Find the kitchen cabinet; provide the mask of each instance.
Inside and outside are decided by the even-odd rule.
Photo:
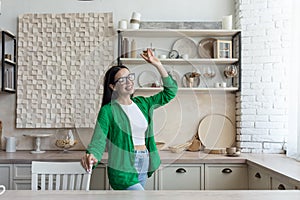
[[[1,76],[0,74],[1,80],[1,92],[14,93],[16,92],[16,86],[17,80],[16,82],[17,64],[17,43],[16,36],[11,33],[7,31],[2,30],[1,33],[1,71],[0,69]]]
[[[118,65],[123,64],[130,68],[137,73],[137,77],[142,74],[150,70],[145,61],[140,56],[130,58],[131,52],[135,51],[134,55],[138,55],[148,48],[152,48],[157,56],[163,55],[165,57],[160,59],[162,63],[167,69],[169,71],[175,73],[177,82],[179,82],[179,91],[186,91],[190,90],[195,91],[211,91],[234,92],[240,90],[241,64],[241,31],[237,30],[203,30],[181,29],[140,29],[136,30],[128,29],[118,30]],[[196,45],[196,41],[200,41],[198,47],[193,46],[193,49],[185,49],[187,52],[200,54],[202,40],[211,38],[222,39],[228,39],[232,45],[232,57],[228,58],[221,58],[205,57],[198,55],[188,58],[183,58],[184,56],[179,54],[176,58],[168,55],[172,49],[172,44],[180,39],[188,39],[186,38],[193,40]],[[200,78],[195,79],[193,87],[189,87],[185,75],[191,72],[196,72],[200,74]],[[238,72],[234,77],[225,77],[224,74],[225,67],[229,65],[235,65]],[[139,88],[135,89],[145,91],[159,90],[161,88],[151,87],[151,84],[144,86],[137,81]],[[128,45],[130,44],[130,40],[136,42],[136,49],[131,49]],[[227,87],[221,87],[223,81],[227,83]],[[189,48],[189,46],[184,46],[185,43],[182,43],[182,48]],[[153,72],[146,74],[150,77],[153,76]],[[123,44],[124,39],[126,39],[126,45]],[[220,84],[215,84],[215,82]]]
[[[105,165],[104,164],[100,164],[94,169],[93,170],[91,178],[90,186],[90,190],[104,190],[109,189],[109,182],[107,176],[107,169]]]
[[[8,190],[31,190],[31,164],[0,164],[0,184],[1,184],[5,185]],[[91,178],[90,189],[93,190],[104,190],[109,189],[109,185],[107,175],[106,165],[102,164],[99,164],[93,171],[92,177]]]
[[[236,190],[240,189],[243,190],[248,189],[248,180],[247,165],[245,164],[205,164],[205,185],[204,183],[205,190]]]
[[[261,168],[250,165],[248,167],[248,171],[249,189],[252,190],[270,190],[271,188],[271,178],[269,174],[264,170]]]
[[[154,173],[153,173],[151,177],[147,179],[146,185],[145,186],[145,190],[157,190],[157,184],[158,176],[156,172]]]
[[[6,188],[6,189],[10,189],[11,187],[11,183],[12,183],[11,179],[12,175],[12,166],[8,164],[0,164],[0,185],[4,185]]]
[[[188,164],[171,164],[169,165],[162,165],[159,170],[158,173],[158,178],[159,176],[158,183],[159,181],[158,189],[161,190],[200,190],[204,189],[204,165],[202,164],[194,164],[196,165]]]
[[[12,189],[15,190],[31,190],[31,164],[13,164],[13,185]]]
[[[249,162],[248,167],[249,188],[249,189],[260,190],[282,190],[297,189],[298,187],[297,183],[290,178],[287,177],[283,175],[277,173],[273,171],[262,167],[257,165],[251,164]]]
[[[274,190],[289,190],[296,189],[296,187],[283,180],[281,179],[283,178],[279,178],[279,179],[274,176],[272,176],[271,179],[271,189]]]

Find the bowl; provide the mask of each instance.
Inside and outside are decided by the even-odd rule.
[[[169,147],[169,150],[173,153],[180,153],[184,151],[185,150],[187,149],[184,147],[179,148],[177,147]]]
[[[56,146],[63,149],[64,150],[70,149],[71,148],[75,146],[78,142],[77,140],[72,141],[68,139],[57,139],[55,143]]]

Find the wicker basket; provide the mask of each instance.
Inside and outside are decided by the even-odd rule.
[[[186,143],[173,146],[169,146],[169,150],[174,153],[180,153],[187,149],[192,143],[191,141],[187,142]]]

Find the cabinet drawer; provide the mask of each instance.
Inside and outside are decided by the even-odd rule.
[[[250,166],[248,168],[249,187],[250,190],[267,190],[271,189],[271,185],[270,180],[271,182],[270,175],[268,174],[263,170],[255,167]]]
[[[287,183],[283,182],[283,181],[278,179],[274,177],[271,177],[271,189],[274,190],[290,190],[295,189],[297,188]]]
[[[14,174],[13,179],[31,179],[31,164],[14,164]]]
[[[14,180],[13,183],[13,190],[31,190],[31,180]]]
[[[230,164],[229,165],[223,164],[208,164],[206,165],[205,166],[205,190],[231,190],[244,189],[248,189],[248,179],[247,166],[242,164],[243,165],[237,164],[238,165]]]
[[[162,167],[159,171],[159,189],[162,190],[199,190],[203,189],[203,165],[177,165],[173,164],[175,165],[162,166]]]

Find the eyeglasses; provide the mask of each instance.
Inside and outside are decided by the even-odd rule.
[[[125,84],[127,80],[130,81],[134,81],[135,79],[135,73],[130,73],[129,75],[125,77],[121,77],[117,79],[114,83],[115,85],[117,82],[121,84]]]

